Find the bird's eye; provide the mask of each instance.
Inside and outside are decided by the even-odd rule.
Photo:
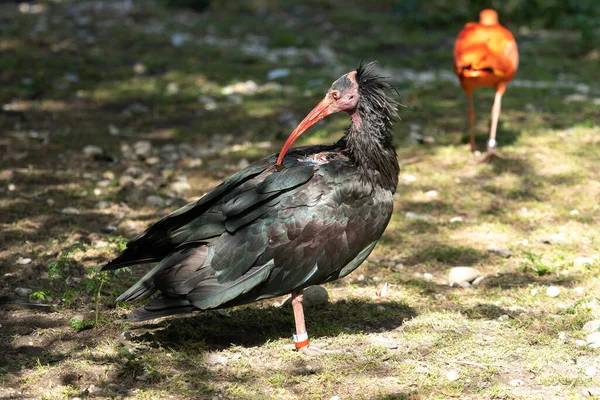
[[[352,94],[349,98],[349,99],[353,99],[354,96]]]
[[[334,99],[334,100],[338,100],[340,97],[340,93],[337,91],[333,91],[331,94]]]

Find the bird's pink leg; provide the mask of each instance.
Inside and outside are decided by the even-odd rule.
[[[309,343],[308,335],[306,329],[304,316],[302,303],[303,299],[303,290],[298,290],[300,291],[292,292],[292,306],[294,314],[296,330],[296,334],[293,336],[295,344],[296,349],[300,350],[301,349],[308,347]]]
[[[306,329],[302,303],[303,299],[303,290],[292,292],[292,306],[294,313],[296,332],[293,336],[296,349],[309,355],[336,354],[342,353],[342,351],[336,350],[326,350],[317,345],[309,345],[308,335]]]
[[[484,161],[497,157],[502,158],[496,151],[496,138],[497,126],[500,113],[501,109],[501,101],[506,88],[504,83],[497,84],[494,103],[492,109],[492,120],[491,124],[489,140],[487,146],[487,153],[485,157],[484,156]]]
[[[475,119],[475,114],[473,102],[473,96],[472,89],[468,89],[470,90],[465,90],[468,98],[469,110],[470,135],[470,140],[469,140],[471,151],[474,152],[477,150],[476,148],[474,131]]]

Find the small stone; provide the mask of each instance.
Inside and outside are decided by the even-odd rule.
[[[397,342],[395,340],[383,337],[375,336],[369,339],[372,345],[377,346],[383,347],[389,349],[397,349],[399,346]]]
[[[144,158],[149,155],[152,149],[152,143],[146,140],[142,140],[134,143],[133,147],[133,151],[138,157],[142,157]]]
[[[117,136],[118,135],[120,131],[119,128],[112,124],[109,124],[108,126],[108,130],[111,136]]]
[[[582,347],[587,345],[587,342],[584,340],[575,340],[575,342],[574,342],[577,346]]]
[[[178,33],[174,33],[171,37],[171,42],[172,46],[178,48],[180,47],[186,42],[190,39],[190,35],[185,33],[181,33],[177,32]]]
[[[28,298],[31,293],[33,293],[33,290],[29,288],[25,288],[19,287],[15,289],[15,292],[19,297]]]
[[[166,89],[167,95],[174,95],[179,93],[179,86],[178,84],[174,82],[170,82],[167,86]]]
[[[8,190],[11,191],[15,191],[16,189],[16,185],[11,183],[11,184],[8,185]]]
[[[562,331],[558,333],[558,337],[560,340],[564,340],[567,339],[567,333]]]
[[[406,219],[419,220],[431,221],[434,219],[431,215],[412,212],[411,213],[410,211],[405,213],[405,217]]]
[[[574,215],[572,216],[578,215],[580,214],[579,210],[575,209],[574,209],[570,211],[570,215]]]
[[[267,75],[267,79],[269,80],[273,80],[277,79],[284,78],[290,75],[290,70],[286,68],[275,68],[277,69],[270,70]]]
[[[430,273],[423,273],[423,279],[430,281],[433,280],[433,275]]]
[[[590,265],[592,265],[596,262],[595,261],[593,258],[589,257],[577,257],[574,261],[574,266],[578,267],[582,267]]]
[[[460,377],[459,373],[457,371],[453,370],[446,372],[446,378],[451,382],[458,380]]]
[[[492,245],[488,247],[488,251],[498,255],[505,258],[508,258],[512,256],[512,253],[508,248]]]
[[[96,196],[98,196],[102,194],[102,192],[100,188],[94,188],[93,193]]]
[[[149,165],[155,165],[159,163],[160,161],[160,157],[153,156],[145,159],[145,163]]]
[[[205,356],[205,362],[210,365],[222,365],[226,364],[228,360],[225,356],[215,353],[211,353]]]
[[[447,298],[444,294],[440,293],[436,293],[434,296],[435,299],[438,300],[443,301],[447,300]]]
[[[463,217],[459,216],[454,216],[456,217],[452,217],[449,221],[450,223],[454,223],[463,222]]]
[[[537,289],[531,289],[530,293],[531,293],[532,296],[536,296],[539,292],[539,290]]]
[[[104,233],[112,233],[116,231],[117,229],[118,228],[114,225],[108,225],[104,227],[100,230]]]
[[[514,387],[521,386],[523,386],[525,384],[523,380],[519,379],[514,379],[510,381],[509,384]]]
[[[426,192],[425,191],[425,196],[432,198],[434,198],[438,196],[438,192],[435,190],[430,190]]]
[[[598,331],[600,331],[600,320],[591,320],[584,324],[584,326],[582,328],[583,331],[590,333]]]
[[[146,73],[147,69],[145,65],[143,63],[139,63],[139,62],[135,64],[134,63],[133,69],[134,73],[138,75],[142,75]]]
[[[365,280],[365,276],[362,274],[360,274],[357,278],[358,281],[363,281]]]
[[[594,332],[587,335],[586,339],[586,343],[589,347],[594,348],[600,348],[600,331],[596,332]]]
[[[414,176],[409,174],[402,174],[401,177],[405,182],[414,182],[418,179]]]
[[[101,389],[98,387],[92,384],[87,388],[87,392],[90,394],[93,394],[99,392]]]
[[[16,264],[21,265],[26,265],[31,263],[32,261],[32,259],[30,258],[26,258],[20,257],[16,260]]]
[[[77,208],[71,207],[67,207],[61,210],[62,215],[63,214],[68,215],[79,215],[80,213],[80,212]]]
[[[585,294],[583,293],[585,292],[584,288],[580,287],[575,287],[574,290],[575,293],[579,295]]]
[[[397,264],[396,263],[394,267],[395,269],[399,269],[401,270],[405,268],[404,264],[402,263],[398,263]]]
[[[107,201],[102,200],[102,201],[97,202],[94,207],[97,209],[103,209],[108,208],[110,207],[110,203]]]
[[[559,288],[555,286],[548,286],[546,290],[546,295],[549,297],[558,297],[560,294],[560,288]]]
[[[448,276],[449,283],[454,283],[458,284],[462,282],[466,282],[468,283],[472,282],[476,279],[481,275],[479,271],[474,268],[470,267],[455,267],[450,269]]]
[[[486,278],[484,276],[480,276],[471,282],[471,285],[476,286],[480,285],[482,281]]]
[[[86,156],[91,157],[98,156],[103,154],[103,149],[97,146],[93,145],[86,145],[82,150],[82,151]]]
[[[75,314],[71,319],[71,321],[78,322],[83,322],[85,318],[85,316],[84,315],[80,313],[81,314]]]
[[[147,205],[153,206],[158,208],[162,208],[166,207],[166,202],[158,195],[148,195],[145,200]]]
[[[332,396],[329,400],[341,400],[341,398],[339,396],[335,395],[336,396]]]
[[[590,366],[586,368],[584,372],[585,374],[586,375],[593,378],[594,377],[597,375],[597,368],[594,366]]]
[[[175,193],[180,194],[191,189],[191,186],[185,176],[179,176],[176,181],[171,184],[170,186],[170,190],[174,191]]]
[[[556,234],[554,234],[547,236],[541,238],[540,240],[542,243],[554,245],[564,244],[568,243],[568,241],[564,234],[560,233]]]
[[[321,286],[314,285],[304,289],[303,293],[304,297],[303,304],[309,306],[319,306],[327,304],[329,300],[329,296],[327,290]]]
[[[46,201],[47,205],[51,207],[54,206],[55,202],[54,199],[50,198],[49,197]]]

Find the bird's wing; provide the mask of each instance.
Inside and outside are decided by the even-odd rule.
[[[385,202],[380,205],[372,187],[357,180],[355,171],[343,162],[335,162],[324,165],[318,163],[291,161],[287,167],[278,171],[266,171],[234,189],[199,217],[200,221],[192,221],[170,232],[179,246],[141,280],[117,300],[136,300],[145,298],[159,289],[162,294],[134,313],[133,318],[139,320],[188,311],[194,308],[205,309],[231,306],[288,293],[293,290],[334,279],[355,269],[370,251],[359,257],[360,252],[372,247],[385,228],[391,214],[391,193],[386,194]],[[203,228],[206,218],[210,219],[213,228]],[[350,263],[352,268],[343,270]]]

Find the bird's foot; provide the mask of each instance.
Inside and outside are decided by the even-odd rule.
[[[494,147],[488,148],[488,149],[486,153],[480,160],[480,162],[488,162],[492,161],[497,158],[499,159],[506,160],[507,158],[496,150]]]
[[[317,344],[310,344],[297,350],[307,355],[325,355],[340,354],[344,354],[349,352],[348,350],[326,349],[321,345]]]

